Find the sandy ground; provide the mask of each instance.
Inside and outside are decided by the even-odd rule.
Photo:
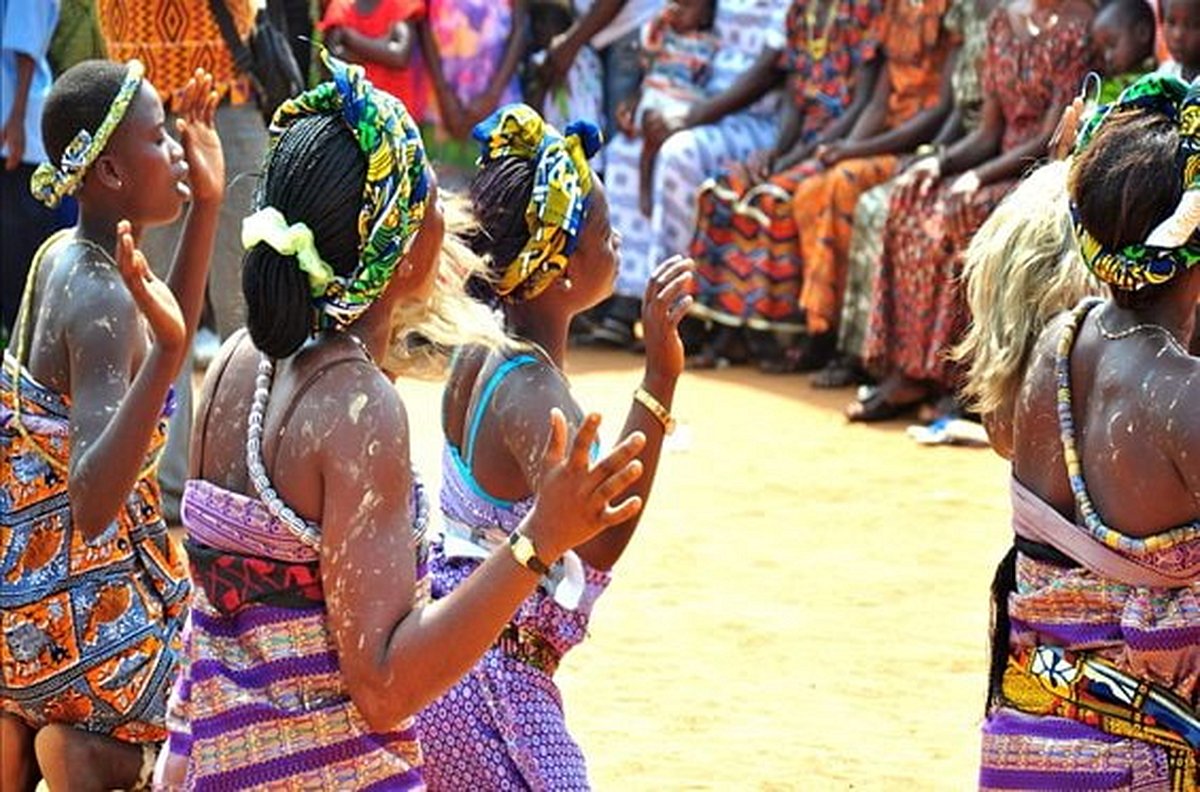
[[[989,450],[919,446],[904,436],[902,421],[874,427],[847,425],[839,413],[852,391],[817,392],[800,377],[769,377],[744,368],[683,376],[674,407],[681,424],[665,455],[647,514],[593,617],[590,640],[569,655],[558,673],[571,726],[586,755],[597,790],[784,789],[964,790],[974,787],[986,667],[987,596],[992,570],[1008,544],[1006,465]],[[627,353],[573,350],[570,372],[576,398],[608,417],[606,439],[621,427],[643,361]],[[428,476],[438,471],[438,383],[401,383],[414,430],[414,458]]]

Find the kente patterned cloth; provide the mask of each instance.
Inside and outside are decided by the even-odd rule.
[[[122,62],[136,58],[146,65],[147,78],[160,93],[164,105],[169,111],[199,67],[212,74],[215,89],[223,99],[228,98],[234,104],[244,103],[252,97],[249,81],[237,72],[233,58],[207,1],[192,0],[97,0],[98,19],[110,59]],[[236,27],[244,41],[247,37],[254,23],[254,3],[250,0],[222,0],[228,6]]]
[[[400,100],[372,86],[360,65],[347,64],[322,51],[323,59],[333,79],[286,101],[275,112],[270,129],[272,146],[276,145],[289,126],[299,119],[313,115],[340,115],[353,133],[368,164],[358,221],[359,240],[359,264],[348,276],[330,274],[322,295],[313,299],[325,323],[342,328],[356,320],[386,288],[419,229],[425,214],[428,185],[425,154],[419,129]]]
[[[833,206],[831,220],[811,235],[818,243],[831,238],[838,249],[847,252],[854,203],[863,191],[891,177],[896,165],[895,156],[885,156],[843,163],[833,169],[833,180],[811,188],[819,195],[797,194],[811,178],[824,178],[821,167],[807,161],[760,182],[737,165],[704,185],[699,196],[700,218],[691,252],[697,263],[697,313],[731,324],[745,323],[757,329],[795,330],[806,269],[799,230],[820,219],[815,216]],[[890,0],[876,19],[873,33],[888,56],[880,79],[890,80],[886,124],[890,129],[937,103],[943,62],[959,40],[943,23],[949,7],[949,0]],[[818,303],[813,321],[818,332],[836,326],[846,264],[830,261],[815,274],[807,303]],[[850,70],[837,76],[839,82],[851,82],[856,64],[870,59],[871,48],[845,63]],[[836,204],[828,194],[835,190],[841,195]],[[858,46],[871,46],[870,33]],[[859,17],[875,10],[858,8]],[[793,32],[793,37],[809,35],[806,30]],[[794,79],[814,78],[799,74]]]
[[[592,608],[610,582],[610,573],[595,570],[570,553],[520,606],[499,640],[455,686],[418,715],[418,725],[426,755],[425,777],[431,791],[455,792],[468,789],[511,790],[589,790],[585,758],[567,729],[561,694],[551,675],[563,656],[585,638]],[[494,499],[478,486],[458,449],[448,443],[444,455],[441,507],[447,534],[434,545],[430,558],[434,600],[446,596],[459,586],[519,523],[532,505],[532,497],[511,503]]]
[[[186,789],[213,790],[242,788],[423,790],[421,749],[412,718],[387,733],[373,732],[353,703],[341,673],[320,586],[318,552],[299,541],[260,501],[203,481],[188,481],[181,506],[197,588],[184,638],[183,665],[168,706],[169,750],[174,757],[186,758]],[[429,598],[425,536],[428,510],[419,482],[412,492],[412,542],[417,558],[417,607]]]
[[[893,200],[883,238],[883,251],[873,288],[871,316],[863,354],[868,367],[881,374],[896,372],[949,389],[954,387],[960,372],[944,352],[960,340],[969,317],[960,280],[964,254],[970,238],[1017,181],[1014,177],[980,187],[966,204],[966,228],[953,234],[947,220],[949,193],[954,177],[949,177],[911,204],[900,206]],[[1006,8],[1000,6],[989,17],[987,51],[983,68],[984,94],[997,100],[1005,120],[1000,152],[1006,152],[1038,135],[1046,112],[1058,112],[1077,93],[1091,58],[1087,22],[1066,19],[1034,36],[1016,34]]]
[[[1068,567],[1017,553],[1016,590],[1008,596],[1010,654],[1003,682],[1003,702],[990,713],[984,725],[980,788],[1196,790],[1200,747],[1200,520],[1145,538],[1130,537],[1106,525],[1094,509],[1075,453],[1069,363],[1073,335],[1094,303],[1083,304],[1065,331],[1058,357],[1060,424],[1072,487],[1083,521],[1071,521],[1013,478],[1014,532],[1019,538],[1053,548],[1079,564]]]
[[[160,508],[160,493],[152,462],[166,441],[166,418],[159,422],[149,450],[148,464],[114,520],[95,538],[88,540],[73,527],[65,471],[69,463],[70,399],[38,383],[15,359],[6,353],[0,381],[0,710],[35,728],[60,722],[128,742],[156,742],[165,739],[164,717],[168,692],[178,666],[179,638],[191,589],[181,553],[168,536]]]

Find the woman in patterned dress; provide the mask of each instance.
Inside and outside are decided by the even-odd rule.
[[[614,229],[622,236],[622,252],[614,298],[604,305],[606,333],[601,340],[630,343],[641,299],[655,265],[671,255],[686,254],[696,224],[696,194],[701,184],[727,162],[745,159],[754,151],[771,146],[776,134],[776,89],[783,83],[785,74],[775,66],[783,46],[783,23],[788,4],[775,0],[717,0],[713,27],[720,44],[704,89],[706,100],[692,104],[686,113],[646,113],[638,139],[616,134],[605,148],[605,179]],[[639,196],[639,162],[643,144],[658,149],[652,185],[652,209],[649,219],[642,214]]]
[[[1082,263],[1108,288],[1109,300],[1085,299],[1074,311],[1056,317],[1038,338],[1017,387],[1012,436],[1013,545],[997,572],[993,588],[993,647],[979,781],[979,789],[1120,789],[1180,792],[1196,789],[1200,776],[1200,641],[1200,456],[1200,360],[1186,352],[1200,294],[1200,245],[1196,243],[1200,146],[1195,123],[1200,96],[1178,79],[1150,76],[1134,84],[1096,127],[1086,123],[1068,175],[1070,215]]]
[[[443,468],[442,512],[446,535],[431,550],[433,597],[445,597],[471,585],[481,561],[529,511],[547,435],[536,416],[556,407],[577,421],[582,414],[563,372],[570,318],[611,294],[616,262],[616,237],[610,225],[603,187],[585,163],[598,145],[598,131],[588,123],[568,125],[565,138],[524,105],[505,108],[475,130],[481,145],[481,169],[472,184],[472,203],[482,227],[471,244],[491,261],[490,278],[477,284],[482,298],[501,307],[517,343],[508,349],[463,348],[458,354],[442,405],[446,439]],[[417,719],[427,754],[427,777],[431,790],[588,790],[585,758],[567,728],[561,694],[552,676],[566,652],[584,640],[591,612],[639,523],[636,517],[572,548],[559,562],[546,567],[538,589],[522,603],[496,643],[455,687],[424,710]],[[639,457],[644,473],[631,492],[643,500],[649,496],[664,438],[672,423],[669,412],[684,356],[676,325],[689,306],[690,263],[677,257],[661,264],[645,293],[646,360],[644,376],[632,402],[623,434],[643,433],[648,439]],[[566,209],[559,215],[546,211],[552,204]],[[531,232],[526,218],[538,217]]]
[[[899,176],[864,193],[854,206],[846,278],[837,333],[837,355],[810,380],[814,387],[827,388],[842,387],[864,381],[869,377],[862,367],[862,347],[870,310],[871,289],[881,250],[883,230],[887,220],[892,191],[912,178],[912,173],[922,170],[921,161],[973,131],[978,126],[983,100],[980,79],[980,69],[986,45],[987,18],[997,0],[955,0],[946,17],[946,26],[962,38],[951,77],[954,109],[930,145],[918,148],[916,155],[908,160]]]
[[[517,73],[523,53],[528,14],[524,0],[428,0],[426,17],[418,25],[422,62],[431,90],[423,126],[431,160],[448,180],[468,180],[473,163],[474,148],[469,138],[471,128],[501,105],[520,100],[520,87]]]
[[[980,128],[926,163],[906,189],[893,195],[880,266],[873,288],[871,319],[864,351],[866,365],[885,380],[846,408],[850,420],[870,421],[889,418],[930,398],[953,392],[959,372],[946,353],[961,337],[967,320],[960,280],[963,253],[973,233],[1013,185],[1031,160],[1042,157],[1063,109],[1078,90],[1090,63],[1089,28],[1092,8],[1079,0],[1058,0],[1042,7],[1031,0],[1014,0],[993,11],[988,24],[988,46],[983,74],[985,102]]]

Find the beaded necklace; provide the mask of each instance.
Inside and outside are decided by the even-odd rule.
[[[1113,341],[1128,338],[1140,332],[1148,332],[1164,336],[1171,348],[1175,351],[1185,356],[1189,354],[1187,350],[1171,331],[1158,323],[1140,323],[1120,331],[1110,331],[1104,324],[1101,316],[1097,315],[1097,327],[1102,337]]]
[[[839,0],[828,0],[828,4],[823,29],[820,37],[815,37],[815,29],[817,13],[817,0],[811,0],[805,14],[807,37],[806,49],[813,59],[818,61],[825,57],[828,51],[829,37],[838,10]]]
[[[1200,521],[1196,521],[1176,530],[1143,538],[1127,536],[1107,526],[1095,508],[1087,489],[1078,452],[1073,414],[1073,399],[1070,372],[1070,357],[1079,329],[1090,310],[1102,302],[1098,299],[1090,299],[1083,302],[1073,310],[1070,320],[1064,329],[1056,350],[1055,369],[1057,410],[1064,461],[1077,509],[1084,521],[1085,527],[1094,538],[1111,548],[1132,555],[1158,551],[1182,541],[1186,542],[1200,536]]]
[[[265,410],[273,380],[274,367],[271,359],[264,354],[260,356],[255,383],[255,389],[248,417],[248,427],[246,445],[246,461],[249,478],[258,496],[271,515],[284,524],[297,540],[311,548],[316,549],[320,547],[320,534],[315,525],[301,517],[283,501],[273,486],[267,473],[262,458],[262,440]],[[370,363],[375,363],[364,342],[353,333],[342,332],[354,341]]]

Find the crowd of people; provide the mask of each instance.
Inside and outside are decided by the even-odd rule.
[[[1200,786],[1197,684],[1200,391],[1200,88],[1200,1],[936,0],[513,0],[270,0],[262,10],[247,0],[0,0],[5,355],[0,398],[0,786],[9,789],[317,787],[587,789],[586,761],[567,729],[553,671],[580,640],[649,499],[681,372],[750,362],[773,374],[811,373],[813,387],[859,387],[844,416],[874,422],[917,411],[930,424],[971,414],[1012,467],[1014,545],[995,578],[993,653],[980,779],[982,789],[1093,787],[1116,779],[1130,788],[1185,790]],[[644,372],[615,446],[598,448],[599,421],[572,397],[563,364],[574,344],[623,346],[644,354]],[[452,352],[443,405],[444,470],[436,509],[410,460],[402,378]],[[307,84],[289,97],[272,97],[261,67],[269,51]],[[248,45],[272,29],[290,46]],[[193,407],[193,359],[207,372]],[[166,525],[185,527],[183,548]]]

